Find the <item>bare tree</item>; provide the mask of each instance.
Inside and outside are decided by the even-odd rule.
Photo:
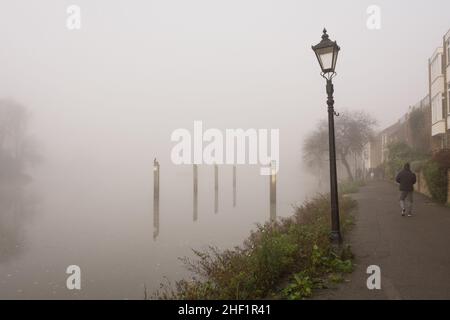
[[[338,160],[342,163],[346,170],[348,176],[350,180],[354,179],[348,160],[351,154],[361,154],[364,146],[369,140],[373,134],[373,129],[377,122],[370,115],[362,111],[343,112],[343,113],[336,118],[335,125],[336,147],[336,152]],[[316,130],[305,138],[303,146],[303,154],[307,166],[311,168],[318,168],[323,167],[328,159],[328,123],[325,121],[320,121]]]
[[[28,118],[27,109],[22,105],[10,100],[0,100],[0,175],[4,177],[14,178],[23,174],[27,164],[29,164],[38,160],[37,154],[35,151],[33,140],[28,136],[27,129],[27,122]]]
[[[328,132],[324,130],[323,131],[321,125],[317,129],[305,138],[303,148],[303,155],[304,163],[306,167],[313,171],[314,175],[317,177],[318,187],[321,188],[322,184],[323,175],[327,173],[325,169],[326,165],[328,162],[328,146],[326,145],[328,141]]]

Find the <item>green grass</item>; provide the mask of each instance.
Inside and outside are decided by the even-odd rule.
[[[360,180],[355,180],[357,181],[347,181],[340,183],[339,184],[338,190],[340,194],[344,195],[347,194],[357,193],[360,187],[365,185],[365,182]]]
[[[330,205],[328,196],[319,196],[306,202],[300,207],[296,209],[294,215],[288,218],[282,218],[274,222],[258,226],[240,247],[222,251],[212,247],[205,251],[194,251],[195,259],[181,258],[187,268],[195,275],[191,279],[178,281],[173,285],[169,282],[160,285],[160,289],[153,293],[153,297],[159,299],[283,299],[301,299],[311,297],[316,289],[323,288],[343,280],[343,274],[352,271],[352,256],[349,248],[345,247],[337,253],[330,245],[329,237],[330,223]],[[340,200],[341,223],[344,234],[352,223],[350,212],[356,206],[356,202],[343,196]]]

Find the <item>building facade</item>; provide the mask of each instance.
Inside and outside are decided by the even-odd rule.
[[[408,112],[401,117],[397,122],[384,129],[374,136],[364,147],[362,156],[364,160],[364,172],[369,172],[381,166],[384,162],[388,160],[389,145],[396,143],[402,142],[414,149],[422,153],[429,153],[431,150],[431,109],[429,96],[427,95],[412,106],[409,107]]]
[[[450,136],[449,132],[450,126],[450,107],[449,103],[450,89],[450,29],[444,36],[442,46],[437,48],[432,55],[428,62],[429,76],[429,92],[431,107],[431,122],[432,126],[431,139],[431,148],[433,152],[450,147]]]
[[[450,29],[443,37],[442,46],[436,48],[431,56],[428,60],[428,94],[412,106],[410,106],[408,112],[394,124],[382,130],[369,141],[364,148],[362,155],[365,172],[370,172],[380,167],[388,158],[389,145],[398,142],[402,142],[408,145],[415,150],[423,154],[428,154],[436,152],[440,150],[450,148]]]

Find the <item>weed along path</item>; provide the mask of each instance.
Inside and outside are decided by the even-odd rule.
[[[347,236],[346,242],[350,243],[355,257],[354,262],[354,272],[346,276],[346,280],[335,289],[329,289],[318,291],[314,298],[319,299],[450,299],[450,208],[436,204],[421,194],[415,193],[414,198],[413,217],[402,217],[399,208],[399,193],[396,185],[383,181],[374,181],[360,188],[358,192],[350,196],[358,202],[358,208],[355,213],[355,225]],[[379,270],[380,278],[380,289],[374,288],[376,283],[376,274],[375,269]]]

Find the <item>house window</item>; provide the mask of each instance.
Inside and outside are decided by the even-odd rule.
[[[438,121],[442,119],[442,99],[441,94],[437,94],[439,95],[434,96],[431,102],[432,116],[432,123],[436,123]]]
[[[442,96],[442,110],[441,108],[443,115],[442,114],[443,118],[446,116],[445,113],[447,109],[445,96],[445,92]]]
[[[450,66],[450,41],[447,45],[447,65]]]
[[[450,40],[447,40],[447,58],[446,62],[447,60],[447,64],[449,67],[450,63]]]
[[[450,113],[450,81],[447,86],[448,86],[447,102],[448,107],[447,112],[449,115]],[[449,49],[450,51],[450,48]]]
[[[431,76],[432,80],[433,80],[442,74],[441,54],[438,54],[433,60],[431,63]]]

